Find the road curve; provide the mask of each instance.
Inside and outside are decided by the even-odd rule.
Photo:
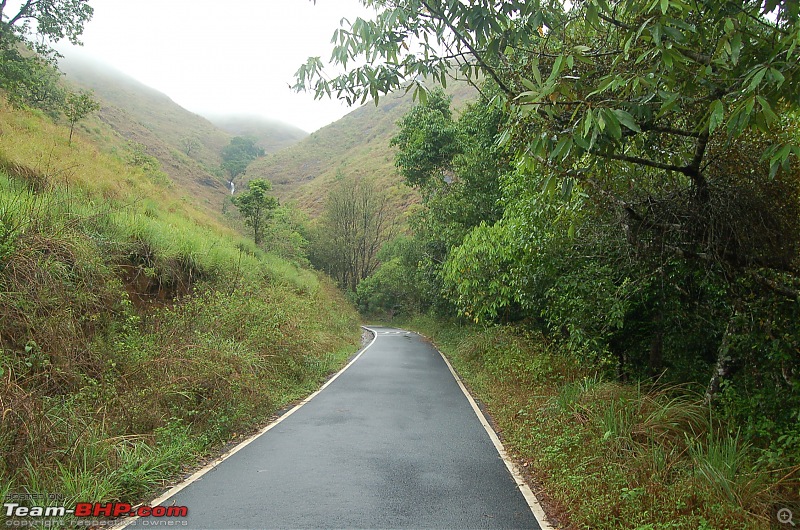
[[[421,336],[398,329],[377,327],[375,339],[358,358],[326,388],[279,423],[161,504],[188,507],[188,528],[513,528],[536,529],[541,528],[490,438],[439,353]],[[147,520],[132,521],[130,528],[148,525]]]

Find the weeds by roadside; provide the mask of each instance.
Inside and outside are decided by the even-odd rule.
[[[549,514],[569,528],[707,529],[718,528],[769,528],[775,521],[776,508],[798,502],[798,469],[774,469],[765,464],[756,450],[741,439],[735,426],[722,423],[703,401],[703,396],[687,388],[613,382],[580,368],[568,355],[557,353],[539,336],[511,328],[460,327],[420,316],[403,325],[431,336],[478,398],[486,404],[506,445],[519,460],[530,479],[541,485],[549,501]]]

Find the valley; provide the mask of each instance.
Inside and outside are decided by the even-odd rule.
[[[358,1],[316,6],[320,18],[253,2],[136,5],[99,0],[0,1],[0,491],[5,525],[86,526],[72,516],[104,515],[98,526],[150,524],[170,501],[186,526],[433,527],[708,529],[785,527],[800,510],[800,45],[800,12],[793,2],[705,2],[701,11],[682,0],[571,3]],[[116,67],[70,51],[83,37],[96,55],[101,41],[121,59]],[[43,494],[76,511],[64,520],[44,519]],[[331,15],[333,38],[318,44],[323,18]],[[122,71],[146,72],[153,87]]]

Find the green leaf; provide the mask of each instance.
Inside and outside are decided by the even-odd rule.
[[[531,82],[530,80],[523,78],[519,81],[530,91],[537,91],[538,87]]]
[[[627,128],[635,132],[642,132],[641,129],[631,114],[624,110],[620,109],[614,109],[613,112],[619,122]]]
[[[509,143],[511,136],[511,128],[505,128],[497,139],[495,144],[499,147],[503,147]]]
[[[570,136],[565,136],[560,139],[555,148],[552,152],[550,156],[550,160],[562,160],[567,157],[570,151],[572,146],[572,142]]]
[[[537,84],[541,87],[542,83],[542,77],[541,72],[538,66],[538,61],[531,63],[531,71]]]
[[[593,114],[591,110],[586,112],[584,120],[584,124],[583,137],[587,137],[591,131],[592,126],[593,122]]]
[[[669,8],[669,0],[660,0],[660,6],[662,13],[662,14],[666,14]]]
[[[670,94],[667,98],[662,104],[656,117],[661,118],[674,108],[678,101],[680,94],[676,92],[677,93]]]
[[[709,134],[713,133],[716,128],[721,124],[724,118],[724,106],[721,100],[715,100],[710,107],[709,130]]]
[[[771,79],[777,83],[779,88],[785,81],[785,77],[780,71],[773,67],[769,69]]]
[[[563,200],[567,200],[571,197],[574,185],[574,179],[570,178],[563,179],[561,192]],[[571,227],[572,229],[572,224]]]
[[[606,130],[611,137],[615,139],[621,139],[621,129],[619,120],[616,118],[615,114],[608,109],[604,109],[602,113],[605,122]]]
[[[725,19],[724,27],[725,33],[729,34],[733,32],[735,28],[733,20],[730,16]]]
[[[561,71],[564,59],[564,55],[559,55],[556,59],[554,63],[553,68],[549,77],[547,81],[548,84],[552,82],[557,78]]]
[[[743,47],[742,38],[742,33],[736,33],[732,38],[730,42],[731,52],[731,61],[734,65],[738,64],[741,51]]]
[[[598,14],[597,9],[593,3],[587,3],[586,10],[586,20],[588,24],[595,27],[599,27],[600,21]]]
[[[763,117],[764,117],[767,126],[770,127],[778,121],[778,116],[774,112],[769,104],[766,99],[761,96],[757,96],[757,100],[761,108]]]
[[[766,66],[761,66],[754,70],[754,72],[750,78],[750,84],[747,90],[753,90],[760,84],[768,70]]]
[[[557,180],[555,176],[551,175],[546,178],[543,185],[542,190],[545,194],[550,195],[554,192],[555,188],[556,188]]]
[[[420,89],[418,93],[419,100],[422,105],[426,105],[428,100],[428,93],[425,87],[420,85]]]

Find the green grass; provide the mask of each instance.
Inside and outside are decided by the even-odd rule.
[[[188,202],[177,199],[171,183],[150,179],[146,172],[79,139],[69,148],[64,130],[36,113],[13,111],[0,104],[0,128],[4,133],[0,152],[0,405],[0,493],[63,493],[68,504],[78,501],[143,501],[203,455],[255,429],[280,408],[314,390],[356,350],[360,335],[357,313],[326,278],[267,253]]]
[[[485,403],[506,446],[526,472],[553,519],[574,528],[630,528],[651,529],[684,528],[769,528],[774,519],[774,506],[797,501],[797,470],[772,470],[759,463],[757,452],[717,419],[700,396],[685,388],[621,383],[604,379],[599,374],[580,367],[570,356],[553,348],[539,335],[512,328],[463,327],[425,317],[417,317],[402,325],[426,334],[445,353],[473,393]]]

